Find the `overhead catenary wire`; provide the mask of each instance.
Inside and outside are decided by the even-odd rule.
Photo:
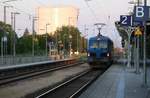
[[[23,13],[21,14],[28,15],[30,17],[34,17],[34,15],[28,12],[22,10],[18,8],[13,6],[13,5],[6,3],[0,3],[1,6],[12,6],[14,11],[15,10],[17,11],[15,12]]]
[[[45,6],[45,4],[39,0],[36,0],[39,5],[41,5]]]
[[[103,10],[103,14],[100,15],[103,15],[105,17],[107,17],[107,15],[109,20],[109,9],[108,11],[107,7],[105,7],[105,10]],[[99,9],[103,9],[103,8],[102,3],[99,2],[101,1],[95,0],[95,3]]]
[[[97,16],[94,11],[90,6],[88,2],[91,0],[84,0],[91,13],[92,14],[95,21],[99,21],[98,20]]]
[[[100,22],[102,23],[99,23],[97,22],[100,20],[96,17],[99,15],[96,15],[96,13],[93,9],[89,4],[88,2],[92,1],[90,0],[85,0],[87,6],[94,17],[95,23],[97,23],[99,24],[98,25],[94,25],[98,28],[99,31],[101,27],[102,28],[104,25],[102,24],[105,24],[106,27],[106,24],[104,23]],[[108,16],[108,20],[110,20],[110,16]],[[106,16],[106,14],[105,12],[103,16]],[[95,1],[95,3],[98,4],[98,2],[96,2],[96,0]]]
[[[29,13],[29,11],[25,11],[14,6],[13,5],[13,9],[16,10],[18,11],[16,12],[22,13],[29,16],[29,20],[31,17],[35,17],[35,15],[33,13]],[[12,6],[12,4],[8,4],[6,1],[6,3],[2,3],[5,1],[0,1],[0,5],[3,6]],[[35,1],[40,5],[45,5],[45,4],[38,0]],[[19,0],[22,1],[24,0]]]

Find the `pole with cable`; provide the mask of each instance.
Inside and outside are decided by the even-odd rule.
[[[4,23],[6,23],[6,17],[7,17],[6,13],[6,9],[10,7],[12,8],[14,6],[4,6]],[[3,4],[7,4],[8,2],[19,1],[17,0],[7,0],[2,2]]]
[[[87,6],[91,12],[94,17],[94,20],[97,21],[98,19],[94,11],[90,6],[88,3],[89,2],[92,0],[85,0],[85,2]]]
[[[34,29],[35,25],[35,21],[37,20],[37,17],[33,17],[32,22],[32,56],[36,55],[35,54],[35,46],[34,48],[35,44],[34,46],[35,42],[34,43],[35,40],[35,27]]]
[[[49,24],[50,23],[46,24],[46,38],[45,51],[47,57],[48,55],[48,48],[47,50],[48,46],[48,33],[47,28],[48,30],[48,25],[51,25]]]
[[[139,35],[140,37],[139,33],[137,36],[137,40],[136,41],[137,45],[136,54],[137,52],[136,59],[136,73],[139,74],[140,73],[139,68],[139,62],[140,64],[139,60],[140,62],[139,55],[139,37],[140,39]],[[137,1],[137,6],[140,6],[140,0]],[[140,27],[136,28],[139,29],[135,31],[138,32],[136,31],[140,32]]]
[[[4,6],[4,23],[6,23],[6,7],[8,6]]]
[[[14,29],[13,42],[14,40],[13,45],[13,55],[15,58],[16,54],[16,15],[21,14],[17,12],[15,12],[14,15]]]
[[[68,17],[68,21],[69,31],[68,33],[70,42],[69,40],[69,48],[70,46],[69,51],[69,56],[71,56],[71,37],[70,39],[71,35],[70,28],[71,28],[71,24],[70,24],[72,17]]]
[[[3,65],[3,58],[4,60],[3,51],[3,36],[1,39],[1,61]]]
[[[5,24],[7,20],[6,17],[7,17],[6,13],[6,9],[10,7],[12,8],[14,6],[4,6],[4,22]]]
[[[144,73],[143,76],[144,74],[143,78],[144,76],[144,80],[143,83],[144,81],[144,86],[148,85],[147,84],[147,74],[146,61],[146,22],[144,20],[144,38],[143,49],[144,47],[143,52],[143,56],[144,54],[143,61],[143,66]]]
[[[144,6],[147,6],[147,0],[144,0]]]
[[[143,74],[143,78],[144,82],[143,80],[144,84],[143,82],[144,86],[147,86],[147,74],[146,61],[146,21],[145,19],[143,23],[144,25],[144,42],[143,40],[144,44],[143,42],[143,49],[144,47],[143,52],[143,56],[144,54],[143,61],[143,67],[144,73]],[[147,0],[144,0],[144,6],[147,6]]]
[[[34,41],[35,33],[33,32],[35,32],[34,28],[34,24],[35,18],[33,16],[32,25],[32,56],[34,56]]]
[[[13,34],[11,34],[11,53],[13,56]],[[11,26],[13,30],[13,22],[14,20],[13,19],[14,15],[13,17],[13,12],[11,12]]]

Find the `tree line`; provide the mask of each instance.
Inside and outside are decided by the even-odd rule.
[[[23,36],[19,37],[17,35],[12,28],[11,25],[0,22],[0,39],[2,39],[5,35],[7,38],[7,43],[4,44],[6,44],[5,47],[3,45],[3,49],[5,49],[5,53],[8,55],[9,55],[13,54],[13,44],[15,40],[16,46],[16,54],[20,54],[29,55],[32,53],[32,41],[34,41],[35,56],[36,55],[43,55],[45,53],[45,49],[46,47],[49,48],[46,45],[46,35],[48,39],[48,43],[53,42],[56,46],[58,50],[64,50],[69,51],[71,47],[72,51],[74,51],[72,52],[79,50],[77,51],[84,52],[86,51],[87,43],[87,39],[81,36],[81,32],[78,29],[78,28],[71,26],[63,26],[59,28],[58,27],[54,34],[55,35],[47,34],[39,35],[35,35],[34,40],[32,39],[33,37],[31,32],[29,32],[27,28],[25,30]],[[2,50],[2,44],[3,40],[1,40],[0,50],[1,48]],[[15,39],[14,41],[14,37],[15,35]],[[71,46],[70,48],[70,44]],[[0,52],[1,54],[1,50]]]

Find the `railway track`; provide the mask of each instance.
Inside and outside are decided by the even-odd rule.
[[[2,77],[0,79],[0,86],[3,85],[14,82],[21,80],[30,78],[36,76],[42,75],[53,71],[60,70],[61,69],[70,67],[82,64],[82,62],[76,62],[78,63],[71,64],[67,65],[69,64],[65,65],[67,64],[60,64],[60,66],[54,66],[50,68],[39,69],[39,70],[35,68],[35,71],[31,71],[27,72],[26,71],[21,73],[16,74],[15,72],[15,75],[11,75]]]
[[[104,71],[100,70],[89,70],[87,71],[82,73],[72,78],[53,88],[41,93],[41,94],[35,97],[36,98],[77,98],[84,90],[86,88],[95,80],[105,71],[103,70]]]

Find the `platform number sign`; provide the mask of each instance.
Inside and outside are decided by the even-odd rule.
[[[132,16],[128,15],[121,15],[120,17],[120,21],[121,25],[126,26],[132,26]]]
[[[135,6],[134,9],[134,20],[137,21],[145,21],[143,20],[147,21],[150,20],[150,6]]]

